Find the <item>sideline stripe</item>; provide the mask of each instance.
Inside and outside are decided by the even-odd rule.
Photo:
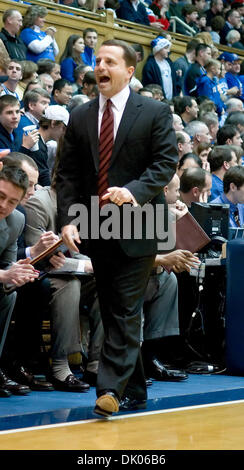
[[[86,420],[75,421],[66,423],[61,423],[49,425],[37,426],[25,428],[20,428],[12,430],[0,431],[0,435],[10,434],[17,433],[34,431],[47,429],[51,429],[68,426],[72,426],[86,424],[94,423],[104,421],[108,421],[125,419],[160,414],[176,412],[192,410],[206,408],[210,407],[231,405],[244,403],[244,400],[236,400],[233,401],[214,403],[199,405],[167,409],[163,410],[158,410],[145,412],[125,414],[117,416],[113,416],[108,418],[102,418]]]

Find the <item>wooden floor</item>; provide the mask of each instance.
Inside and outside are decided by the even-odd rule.
[[[0,450],[120,450],[131,450],[135,449],[144,450],[244,450],[244,402],[235,402],[225,404],[198,407],[173,411],[169,410],[160,412],[144,413],[138,416],[119,417],[106,420],[95,420],[43,428],[20,431],[0,432]]]

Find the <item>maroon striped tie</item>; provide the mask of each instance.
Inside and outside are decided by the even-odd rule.
[[[108,186],[108,170],[112,153],[114,140],[114,118],[112,108],[111,110],[112,102],[108,98],[106,108],[103,114],[102,119],[100,132],[99,149],[99,163],[98,186],[98,193],[100,200],[100,207],[108,201],[101,201],[101,196],[105,193]]]

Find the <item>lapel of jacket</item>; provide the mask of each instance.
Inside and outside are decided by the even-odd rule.
[[[5,249],[7,245],[7,243],[9,236],[9,229],[8,225],[6,221],[6,219],[2,219],[1,221],[0,219],[0,256]]]
[[[140,96],[135,93],[131,91],[124,110],[119,127],[117,132],[112,154],[111,159],[111,166],[114,161],[120,150],[120,149],[124,142],[126,137],[132,126],[134,122],[142,111],[143,107],[142,102],[141,104]]]
[[[98,139],[98,120],[99,102],[99,98],[94,99],[96,100],[91,101],[91,102],[86,115],[87,117],[87,125],[90,142],[91,149],[94,162],[96,170],[98,171],[99,167],[99,160]]]

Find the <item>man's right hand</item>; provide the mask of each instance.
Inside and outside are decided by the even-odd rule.
[[[73,251],[79,253],[79,250],[75,243],[75,242],[79,244],[81,243],[81,242],[77,228],[75,225],[69,224],[71,225],[67,225],[62,228],[62,233],[61,233],[63,240],[64,243],[70,251]]]
[[[12,284],[18,287],[23,285],[28,282],[32,282],[39,277],[39,271],[35,270],[35,269],[30,263],[30,258],[26,258],[18,261],[18,262],[12,264],[9,269],[2,271],[2,282],[5,284]]]
[[[39,139],[39,132],[38,130],[34,130],[30,132],[29,131],[28,135],[23,134],[22,143],[22,145],[24,148],[31,149]]]

